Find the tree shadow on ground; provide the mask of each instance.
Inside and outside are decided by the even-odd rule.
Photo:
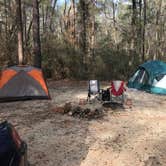
[[[105,103],[104,102],[103,107],[108,108],[110,108],[115,111],[117,110],[120,111],[118,110],[123,110],[124,108],[123,104],[122,103],[112,102],[107,102],[109,103]]]

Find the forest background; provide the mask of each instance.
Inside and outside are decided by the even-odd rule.
[[[17,64],[21,61],[22,64],[31,65],[42,67],[46,77],[56,79],[77,79],[81,80],[86,79],[98,79],[102,80],[121,79],[127,80],[136,69],[138,65],[148,60],[161,60],[166,61],[166,55],[165,57],[166,47],[166,0],[21,0],[0,0],[0,64],[1,68],[8,66]]]

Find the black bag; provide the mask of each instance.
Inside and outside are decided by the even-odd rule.
[[[102,90],[102,101],[110,101],[110,93],[109,89],[105,90]]]
[[[6,121],[0,124],[0,165],[3,166],[19,166],[21,160],[21,156],[22,156],[25,150],[23,150],[23,147],[26,147],[25,144],[20,138],[17,132],[11,124]]]

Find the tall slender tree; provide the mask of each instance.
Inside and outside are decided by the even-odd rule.
[[[83,55],[82,60],[84,64],[86,64],[88,60],[87,61],[88,53],[88,38],[87,40],[88,36],[88,29],[87,25],[88,27],[89,13],[89,8],[88,10],[89,4],[84,0],[80,0],[80,11],[81,19],[80,17],[81,21],[80,19],[81,24],[82,28],[81,26],[80,42],[80,47],[82,51]]]
[[[37,0],[33,0],[33,45],[34,61],[34,66],[41,68],[41,49],[40,34],[40,29],[39,14],[39,1]]]
[[[16,16],[17,30],[18,36],[17,34],[18,38],[18,61],[19,65],[22,65],[23,63],[23,56],[24,58],[23,52],[24,54],[23,49],[23,32],[22,19],[22,15],[21,4],[21,0],[15,0],[16,2]]]
[[[145,39],[146,29],[147,15],[146,17],[147,13],[146,11],[148,10],[146,10],[147,6],[147,4],[146,0],[144,0],[144,16],[143,29],[142,43],[142,61],[146,60],[145,59]]]

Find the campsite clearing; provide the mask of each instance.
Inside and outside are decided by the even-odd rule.
[[[67,102],[78,104],[81,98],[82,99],[87,97],[87,82],[51,81],[49,83],[49,89],[51,94],[52,100],[39,100],[4,103],[0,103],[0,121],[7,120],[15,125],[16,128],[21,136],[28,144],[28,156],[31,166],[147,166],[166,165],[166,127],[165,123],[166,119],[166,96],[153,95],[135,90],[127,90],[127,95],[129,99],[132,99],[132,108],[124,110],[122,109],[107,109],[104,116],[102,118],[91,120],[76,118],[64,113],[64,115],[51,111],[54,107],[63,105]],[[101,106],[98,102],[97,104],[92,104],[91,107]]]

